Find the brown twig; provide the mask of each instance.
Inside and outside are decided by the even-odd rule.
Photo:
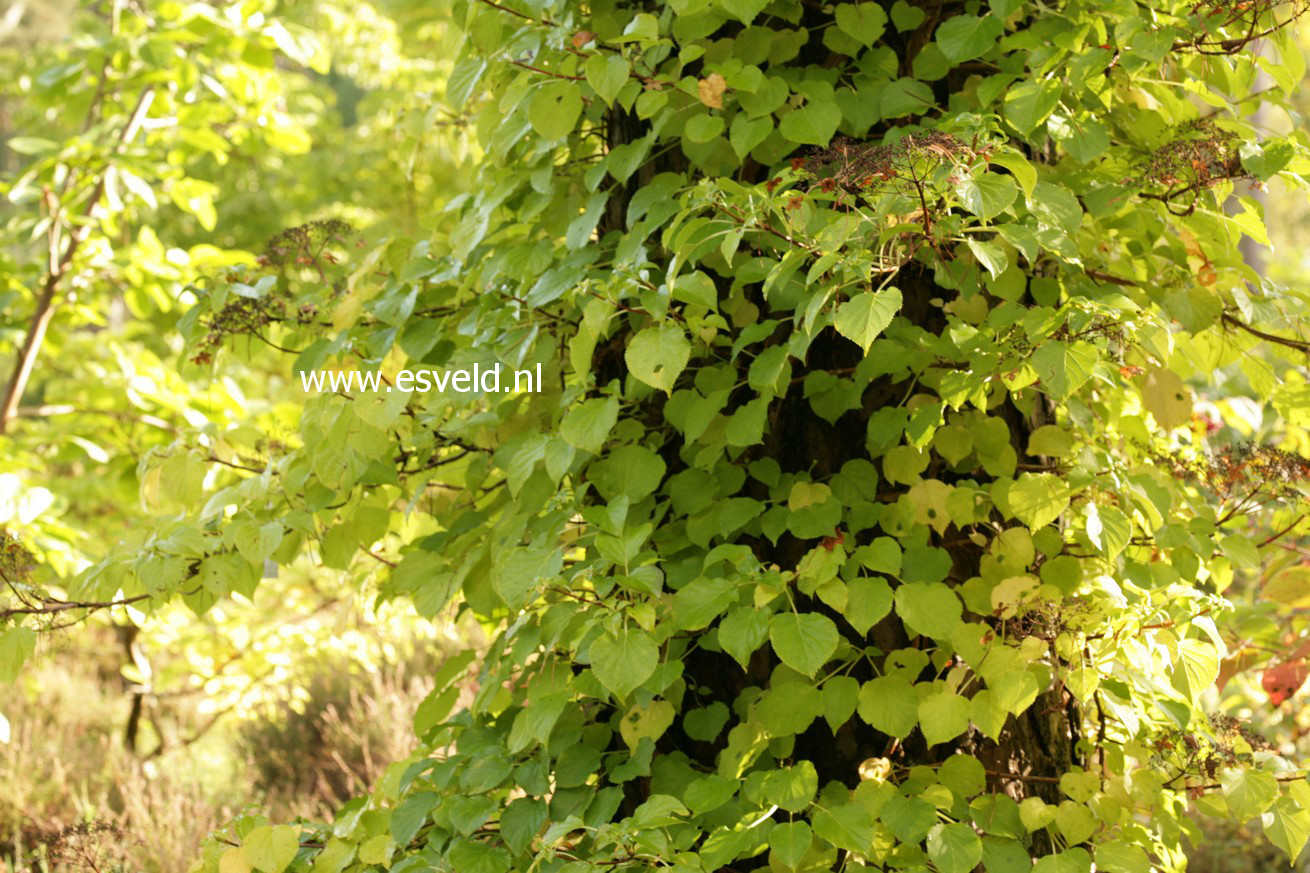
[[[382,556],[374,552],[370,549],[364,549],[365,552],[371,557],[383,564],[393,569],[398,566],[398,562],[395,561]]]
[[[1242,50],[1252,42],[1264,38],[1293,23],[1306,12],[1304,8],[1295,12],[1288,18],[1258,33],[1254,32],[1259,15],[1253,15],[1248,32],[1244,36],[1217,40],[1207,40],[1199,34],[1193,41],[1180,40],[1175,42],[1171,48],[1172,51],[1182,51],[1193,50],[1199,54],[1214,56],[1232,55]],[[1218,51],[1204,50],[1214,46]]]
[[[1132,280],[1097,270],[1087,269],[1083,272],[1089,277],[1099,281],[1124,287],[1137,287],[1138,283]]]
[[[153,594],[143,594],[119,600],[103,601],[65,601],[54,599],[42,599],[43,606],[18,607],[0,610],[0,620],[6,619],[16,615],[53,615],[72,610],[81,609],[96,610],[128,605],[152,598]]]
[[[995,778],[1019,781],[1059,784],[1061,777],[1056,777],[1032,775],[1031,776],[1011,773],[1002,771],[986,770],[987,775]]]

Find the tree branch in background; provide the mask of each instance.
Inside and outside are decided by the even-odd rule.
[[[37,406],[21,407],[17,410],[17,418],[49,418],[70,415],[94,415],[105,416],[128,423],[139,423],[172,432],[177,432],[177,427],[160,417],[146,413],[136,414],[125,411],[74,406],[70,404],[46,404]]]
[[[102,172],[85,207],[82,221],[73,226],[62,254],[57,261],[53,261],[43,283],[31,321],[3,399],[0,403],[0,435],[6,432],[9,423],[15,416],[33,369],[50,322],[56,309],[55,298],[70,268],[74,257],[89,233],[95,213],[106,187],[106,174]],[[137,135],[154,98],[154,91],[149,87],[142,92],[121,133],[114,149],[114,154],[120,153]],[[57,215],[51,215],[52,240],[57,238]]]

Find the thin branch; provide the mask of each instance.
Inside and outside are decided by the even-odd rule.
[[[771,234],[804,251],[815,257],[819,257],[822,253],[803,242],[794,238],[788,234],[775,228],[769,223],[757,219],[752,221],[732,208],[717,202],[710,204],[718,211],[730,217],[746,230],[758,230]]]
[[[1302,9],[1295,12],[1287,19],[1277,23],[1263,31],[1256,33],[1255,28],[1259,16],[1252,16],[1251,27],[1245,36],[1216,40],[1206,40],[1201,34],[1191,41],[1180,40],[1175,42],[1171,48],[1172,51],[1182,51],[1193,50],[1202,55],[1219,56],[1235,54],[1243,49],[1252,42],[1266,37],[1291,24],[1303,15],[1306,10]],[[1217,47],[1218,51],[1204,50],[1211,47]]]
[[[211,455],[205,460],[215,463],[234,469],[249,472],[256,474],[261,474],[265,472],[265,469],[256,468],[224,460],[213,455]]]
[[[77,407],[70,404],[46,404],[38,406],[18,407],[17,418],[44,418],[68,415],[101,415],[124,421],[144,424],[175,433],[177,428],[162,418],[146,413],[138,415],[125,411]]]
[[[559,73],[551,71],[517,60],[510,60],[509,63],[516,66],[544,75],[555,78],[572,81],[585,81],[585,76],[577,76]]]
[[[396,472],[401,476],[407,476],[435,469],[441,466],[458,461],[470,454],[470,450],[466,449],[455,454],[441,458],[432,458],[422,465],[412,469],[402,467]]]
[[[479,1],[491,7],[525,20],[549,26],[553,26],[557,23],[548,18],[537,18],[500,4],[491,0],[481,0]]]
[[[53,615],[76,609],[96,610],[128,605],[152,598],[154,594],[143,594],[119,600],[103,601],[66,601],[42,598],[43,606],[22,607],[0,610],[0,620],[6,619],[16,615]]]
[[[251,335],[270,347],[280,352],[292,354],[299,354],[304,350],[283,347],[269,340],[257,331],[251,331]]]
[[[1253,328],[1227,313],[1223,313],[1222,318],[1224,323],[1238,328],[1260,339],[1298,351],[1310,355],[1310,342],[1278,336]]]
[[[1137,287],[1138,283],[1130,279],[1097,270],[1087,269],[1083,272],[1089,277],[1099,281],[1123,287]]]
[[[1197,786],[1185,786],[1188,791],[1194,792],[1216,790],[1220,790],[1223,786],[1218,783],[1213,783]],[[1303,774],[1288,776],[1275,776],[1276,781],[1280,783],[1287,783],[1307,780],[1307,775]]]
[[[383,564],[393,569],[398,566],[398,562],[395,561],[382,556],[374,552],[370,549],[364,549],[365,552],[371,557]]]
[[[1291,531],[1306,518],[1306,514],[1302,514],[1284,528],[1270,536],[1258,544],[1256,548],[1262,548],[1273,543]]]
[[[1211,609],[1208,607],[1185,619],[1179,620],[1170,620],[1163,622],[1152,624],[1142,625],[1141,630],[1170,628],[1174,627],[1180,623],[1189,623],[1210,613]]]

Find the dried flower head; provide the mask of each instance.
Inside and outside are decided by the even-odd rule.
[[[1177,478],[1196,483],[1222,496],[1253,492],[1258,489],[1274,498],[1283,499],[1301,497],[1302,487],[1310,483],[1310,459],[1270,446],[1249,443],[1226,447],[1214,453],[1195,458],[1186,457],[1179,453],[1157,454],[1154,459],[1165,466]]]
[[[201,320],[202,325],[207,329],[192,358],[192,362],[203,365],[212,361],[213,352],[232,336],[262,336],[261,330],[270,324],[284,320],[286,303],[280,296],[270,295],[256,297],[233,295],[219,311]]]
[[[0,528],[0,578],[12,583],[25,579],[36,566],[35,556],[20,540],[16,534],[5,528]]]
[[[849,191],[863,191],[912,176],[925,176],[943,162],[959,167],[978,157],[973,149],[953,135],[939,131],[926,131],[908,135],[893,143],[878,145],[855,142],[846,138],[840,138],[827,148],[817,151],[803,160],[802,168],[820,182],[826,192],[838,186]]]
[[[259,260],[263,266],[284,266],[290,264],[302,264],[319,257],[330,243],[344,244],[346,237],[356,232],[350,223],[337,219],[327,219],[310,222],[283,230],[269,239]]]
[[[1172,138],[1156,149],[1144,166],[1142,176],[1147,183],[1173,191],[1173,195],[1205,189],[1221,181],[1249,177],[1242,166],[1239,151],[1240,141],[1235,133],[1218,128],[1212,120],[1198,119],[1176,127]]]

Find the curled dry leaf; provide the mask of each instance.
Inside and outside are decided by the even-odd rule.
[[[1273,705],[1277,706],[1295,694],[1305,682],[1310,673],[1310,667],[1302,660],[1281,663],[1264,670],[1261,684]]]
[[[698,81],[698,95],[701,103],[710,108],[723,109],[723,104],[722,96],[726,90],[726,81],[720,73],[712,73],[707,77]]]
[[[595,33],[587,30],[581,30],[574,34],[572,38],[572,44],[575,49],[581,49],[582,47],[595,40]]]

